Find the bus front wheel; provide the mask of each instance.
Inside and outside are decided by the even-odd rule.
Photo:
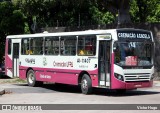
[[[36,78],[33,70],[29,70],[27,73],[27,81],[28,85],[33,87],[40,86],[44,83],[40,81],[36,81]]]
[[[86,74],[84,74],[81,81],[81,90],[83,94],[90,94],[92,91],[92,83],[90,77]]]

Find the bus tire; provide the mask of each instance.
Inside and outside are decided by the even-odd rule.
[[[44,83],[40,81],[36,81],[36,78],[33,70],[29,70],[27,73],[27,81],[28,85],[34,87],[38,86],[42,86],[43,84]]]
[[[91,94],[92,92],[92,83],[90,77],[86,74],[84,74],[81,81],[81,89],[82,93],[88,95],[86,94]]]

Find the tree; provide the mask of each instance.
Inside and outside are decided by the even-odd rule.
[[[134,22],[142,23],[149,22],[160,22],[160,4],[159,0],[132,0],[131,5],[130,3],[131,7],[130,13],[131,15],[133,23]]]
[[[95,25],[96,24],[108,24],[113,23],[115,19],[114,18],[114,17],[111,13],[107,11],[105,12],[101,12],[100,9],[97,8],[99,7],[93,6],[91,7],[90,8],[91,18]]]
[[[108,8],[100,7],[99,7],[101,2],[98,1],[100,0],[88,0],[87,2],[84,0],[30,0],[26,1],[22,0],[18,0],[17,4],[18,3],[26,18],[26,21],[29,27],[30,32],[33,33],[35,32],[33,30],[35,23],[38,28],[44,27],[42,28],[46,27],[51,26],[49,27],[58,26],[86,26],[92,23],[93,24],[102,24],[111,23],[114,21],[114,17],[113,16],[107,9]]]
[[[1,62],[4,55],[5,49],[4,50],[5,46],[5,39],[7,35],[20,34],[24,33],[24,18],[23,14],[20,10],[16,9],[16,7],[10,2],[0,2],[0,41],[1,39],[0,44],[1,45],[0,52],[0,60]]]

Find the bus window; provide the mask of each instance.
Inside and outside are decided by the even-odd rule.
[[[29,45],[29,39],[22,39],[21,44],[21,53],[22,55],[26,55],[30,54]]]
[[[65,37],[61,37],[61,55],[76,55],[76,39],[77,39],[75,35],[75,37],[71,36],[73,37],[67,36]]]
[[[12,40],[10,38],[8,41],[8,55],[11,55],[12,44]]]
[[[48,55],[58,55],[59,53],[59,37],[46,37],[45,40],[45,54]]]
[[[34,55],[39,55],[43,54],[43,37],[39,37],[35,38],[31,38],[30,43],[30,53]]]
[[[78,55],[83,56],[90,56],[95,55],[96,51],[96,37],[93,35],[89,36],[80,36],[78,39]]]

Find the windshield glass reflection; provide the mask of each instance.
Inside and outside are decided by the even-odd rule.
[[[136,41],[138,42],[123,42],[115,43],[114,51],[115,53],[115,62],[117,65],[124,66],[148,66],[152,65],[152,43],[140,42]]]

